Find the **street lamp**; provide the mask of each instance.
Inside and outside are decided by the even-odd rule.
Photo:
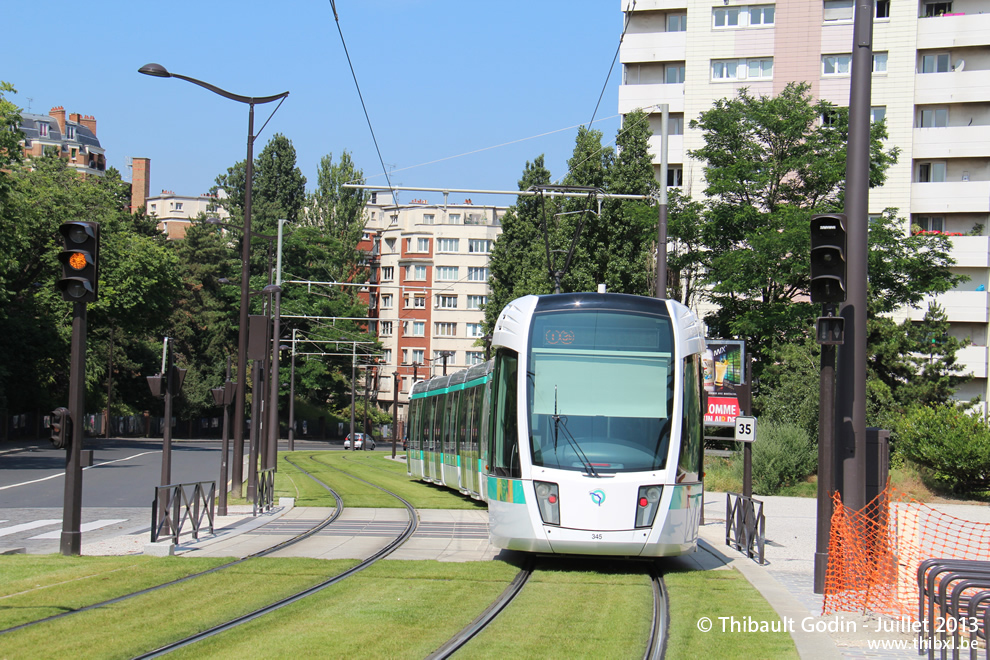
[[[242,496],[242,470],[240,466],[242,461],[245,412],[246,374],[248,335],[249,295],[249,271],[253,166],[253,147],[256,136],[254,132],[254,105],[265,104],[288,97],[288,91],[276,95],[261,97],[252,97],[233,94],[208,83],[186,76],[170,72],[158,63],[149,63],[138,69],[139,73],[156,77],[181,79],[205,88],[225,98],[249,105],[249,109],[245,179],[244,218],[242,251],[241,292],[239,316],[239,331],[237,361],[237,381],[235,401],[234,431],[235,445],[235,460],[232,466],[232,494],[236,499]],[[241,456],[236,453],[238,445],[241,449]]]

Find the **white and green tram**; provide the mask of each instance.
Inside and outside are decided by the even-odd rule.
[[[701,357],[704,350],[703,330],[697,317],[679,302],[619,294],[573,293],[519,298],[504,307],[491,338],[494,359],[465,370],[415,383],[411,396],[407,461],[410,475],[488,502],[490,539],[496,547],[529,552],[644,557],[677,555],[695,551],[702,503],[703,397]]]

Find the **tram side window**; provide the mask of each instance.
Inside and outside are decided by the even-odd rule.
[[[419,449],[419,433],[418,422],[420,415],[420,409],[421,407],[420,400],[417,399],[410,402],[409,413],[407,417],[407,430],[406,437],[408,440],[410,450]]]
[[[684,384],[682,430],[682,437],[677,478],[677,482],[700,482],[701,471],[703,439],[702,408],[702,389],[698,355],[692,355],[684,360]]]
[[[521,476],[519,458],[517,424],[517,393],[518,357],[517,352],[502,348],[496,356],[495,379],[491,420],[491,441],[492,449],[490,453],[493,474],[498,476],[515,477]]]

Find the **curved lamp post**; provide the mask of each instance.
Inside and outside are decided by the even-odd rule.
[[[244,238],[242,245],[242,262],[238,349],[237,360],[237,384],[235,396],[234,427],[234,459],[231,470],[232,486],[232,495],[237,498],[241,497],[245,409],[247,349],[248,341],[250,233],[251,229],[251,202],[253,171],[254,119],[254,106],[280,100],[288,96],[288,91],[275,95],[263,97],[251,97],[234,94],[200,80],[171,72],[158,63],[149,63],[138,69],[139,73],[155,77],[176,78],[190,82],[228,99],[247,104],[249,108],[247,147],[247,155],[245,167]]]

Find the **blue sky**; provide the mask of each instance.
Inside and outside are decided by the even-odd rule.
[[[24,110],[46,115],[53,105],[96,118],[98,136],[111,164],[129,181],[128,157],[151,157],[151,194],[167,189],[190,196],[207,192],[217,175],[246,155],[247,107],[184,81],[143,76],[136,70],[149,61],[247,97],[291,93],[256,141],[256,154],[277,131],[289,137],[297,150],[297,163],[313,189],[320,157],[349,150],[371,184],[385,181],[344,52],[329,0],[124,2],[113,0],[84,4],[59,0],[39,5],[18,2],[6,7],[0,76],[19,91],[10,98]],[[564,176],[578,125],[590,121],[618,44],[623,18],[618,0],[461,1],[441,0],[336,0],[340,23],[384,159],[395,185],[449,188],[514,189],[526,162],[543,153],[555,179]],[[611,142],[617,129],[617,90],[622,71],[615,65],[594,123]],[[264,123],[275,103],[256,107],[256,129]],[[439,202],[440,196],[404,192],[400,200],[422,197]],[[512,204],[513,198],[478,199],[474,202]]]

